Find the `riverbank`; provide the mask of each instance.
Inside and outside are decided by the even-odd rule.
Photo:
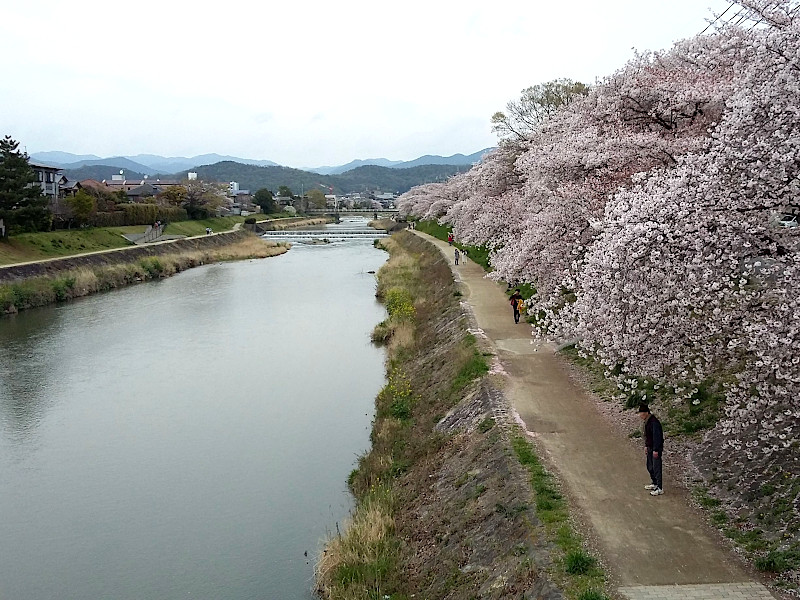
[[[184,270],[213,262],[275,256],[287,251],[289,246],[265,241],[246,231],[235,231],[226,233],[184,239],[50,260],[0,267],[0,313],[12,314],[25,309],[63,301],[152,279],[167,277]]]
[[[752,571],[703,520],[680,482],[680,474],[670,457],[680,454],[683,447],[670,438],[665,466],[665,494],[654,498],[642,487],[646,481],[641,440],[634,444],[625,428],[621,431],[607,419],[609,405],[586,391],[584,379],[575,380],[563,357],[547,344],[533,344],[530,327],[512,322],[504,288],[486,277],[485,271],[472,261],[465,261],[453,270],[483,336],[497,356],[497,370],[504,372],[504,392],[542,459],[558,474],[563,495],[569,498],[571,513],[580,530],[588,536],[608,574],[610,591],[616,588],[614,596],[637,600],[646,598],[675,599],[699,596],[709,600],[739,597],[766,599],[773,597],[763,583],[769,582]],[[424,235],[448,258],[453,249],[446,243]]]
[[[132,242],[124,236],[142,236],[148,227],[142,225],[132,226],[78,228],[65,230],[18,234],[0,241],[0,265],[7,265],[72,256],[78,254],[130,247]],[[203,235],[208,227],[217,232],[230,232],[243,222],[244,217],[238,216],[230,217],[216,217],[207,219],[170,222],[162,233],[169,236],[190,237]]]
[[[288,229],[308,226],[321,225],[333,222],[333,219],[328,217],[291,217],[278,220],[271,220],[257,221],[254,226],[255,231],[280,231]]]
[[[447,261],[430,243],[403,231],[382,242],[392,256],[379,273],[377,295],[386,305],[389,317],[374,330],[373,339],[387,345],[387,384],[377,397],[370,452],[361,457],[348,482],[358,502],[346,531],[330,540],[317,565],[317,593],[324,598],[535,598],[552,599],[565,597],[551,581],[565,573],[564,556],[571,551],[580,564],[562,587],[571,589],[571,598],[602,599],[602,576],[568,525],[557,485],[536,460],[527,441],[521,438],[502,390],[502,379],[490,372],[491,354],[478,336]],[[531,481],[540,488],[533,495]]]

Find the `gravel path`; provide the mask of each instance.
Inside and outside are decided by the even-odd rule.
[[[550,347],[533,344],[530,326],[524,323],[516,324],[502,286],[486,278],[482,268],[469,259],[452,268],[479,326],[493,346],[508,377],[506,395],[544,458],[556,471],[602,557],[605,566],[621,595],[632,600],[684,598],[715,600],[728,598],[763,599],[772,597],[765,587],[752,581],[729,550],[720,541],[719,534],[708,526],[692,507],[686,492],[679,484],[674,473],[665,472],[665,495],[653,497],[643,488],[650,481],[645,466],[644,448],[637,448],[601,414],[594,400],[570,376],[569,369]],[[454,251],[447,243],[414,231],[438,246],[452,264]]]

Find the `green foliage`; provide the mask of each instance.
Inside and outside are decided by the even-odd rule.
[[[29,163],[28,154],[18,150],[19,143],[7,135],[0,141],[0,217],[5,225],[5,235],[31,231],[40,231],[50,229],[51,217],[48,207],[48,199],[41,192],[41,187],[37,184],[35,174]]]
[[[452,382],[450,392],[451,396],[457,396],[472,382],[485,374],[489,371],[489,366],[484,355],[480,351],[473,335],[467,333],[462,341],[461,346],[461,352],[464,357],[461,363],[461,367]]]
[[[76,277],[67,275],[69,276],[64,276],[53,279],[51,283],[54,295],[57,301],[63,301],[67,299],[76,282]]]
[[[324,192],[318,189],[310,189],[306,195],[309,202],[309,206],[314,208],[321,209],[325,209],[327,201]]]
[[[573,531],[569,523],[566,501],[558,490],[555,480],[536,455],[531,444],[521,436],[517,435],[511,438],[512,447],[520,463],[529,471],[534,494],[537,518],[544,524],[547,537],[554,542],[563,554],[560,563],[563,569],[563,575],[557,574],[557,579],[562,579],[569,597],[585,598],[592,600],[596,598],[608,600],[598,589],[603,586],[604,574],[593,557],[584,550],[580,537]]]
[[[549,474],[533,451],[532,447],[524,438],[517,436],[512,439],[512,446],[521,464],[527,468],[531,477],[531,483],[536,496],[537,515],[542,522],[550,524],[565,523],[567,518],[566,506],[562,496],[558,490],[553,477]]]
[[[494,419],[490,417],[486,417],[478,426],[478,432],[485,433],[492,429],[496,424]]]
[[[276,205],[273,193],[268,189],[262,188],[257,190],[254,196],[254,203],[259,206],[264,214],[270,214],[276,212]]]
[[[151,278],[160,276],[164,273],[165,269],[164,265],[158,257],[147,257],[139,260],[138,263]]]
[[[384,345],[388,342],[394,330],[388,320],[385,320],[375,326],[371,335],[371,341],[377,345]]]
[[[800,550],[795,549],[793,550],[772,550],[766,556],[758,557],[755,562],[756,568],[760,571],[774,573],[782,573],[790,570],[794,570],[800,567]]]
[[[492,117],[493,130],[502,138],[516,140],[524,140],[545,120],[562,106],[569,103],[575,97],[588,94],[589,88],[585,84],[564,78],[550,81],[527,88],[523,91],[519,101],[512,101],[508,103],[506,112],[497,112]]]
[[[406,288],[394,287],[386,291],[385,300],[385,305],[389,314],[390,318],[398,322],[412,321],[415,314],[415,310],[411,294]]]
[[[480,265],[488,272],[492,270],[489,261],[489,251],[486,247],[465,245],[466,244],[455,243],[454,246],[460,249],[467,259],[470,259]],[[447,241],[448,234],[452,232],[451,226],[444,226],[433,220],[416,221],[416,229],[443,241]]]
[[[568,552],[565,556],[565,569],[567,573],[575,575],[581,575],[589,573],[592,568],[594,568],[596,561],[593,557],[581,549]]]
[[[92,215],[96,212],[97,204],[95,197],[83,190],[79,190],[74,196],[68,196],[64,201],[78,224],[82,224],[89,223]]]
[[[380,404],[388,406],[388,413],[393,417],[400,420],[407,420],[411,418],[413,406],[415,402],[415,398],[408,378],[402,370],[398,368],[393,368],[388,375],[388,381],[380,393]]]
[[[278,195],[282,197],[292,197],[293,195],[291,188],[285,185],[280,185],[278,188]]]
[[[423,220],[421,221],[417,221],[415,225],[416,229],[443,241],[447,241],[448,234],[452,232],[452,227],[442,225],[434,220]]]
[[[696,487],[693,491],[693,495],[700,506],[707,509],[719,507],[721,505],[721,501],[719,499],[709,496],[707,490],[701,487]]]
[[[188,193],[187,187],[180,185],[172,185],[169,186],[158,194],[158,199],[176,207],[180,207],[186,200]]]
[[[91,224],[97,227],[117,227],[133,225],[149,225],[158,220],[165,224],[188,219],[187,211],[182,208],[161,206],[156,204],[134,203],[122,203],[117,205],[115,212],[97,213],[91,218]]]
[[[652,378],[638,377],[635,390],[622,398],[624,406],[629,409],[635,409],[641,402],[645,402],[655,409],[664,427],[664,431],[666,436],[691,435],[713,428],[719,420],[724,402],[724,385],[722,377],[708,379],[697,385],[694,392],[687,398],[678,399],[674,391],[674,387]],[[614,376],[621,374],[621,364],[612,370],[610,377],[606,377],[607,369],[591,356],[581,356],[574,345],[563,349],[561,353],[575,363],[585,368],[593,378],[592,390],[608,400],[618,398]]]
[[[443,181],[455,174],[469,170],[468,165],[425,165],[401,169],[373,166],[364,166],[336,175],[324,175],[287,167],[247,165],[230,161],[224,161],[213,165],[199,166],[193,170],[198,173],[198,177],[210,181],[238,181],[243,188],[278,190],[278,195],[285,196],[280,190],[280,186],[286,187],[292,194],[317,188],[320,183],[327,187],[333,187],[336,193],[362,192],[366,190],[384,190],[403,193],[417,185],[434,181]]]

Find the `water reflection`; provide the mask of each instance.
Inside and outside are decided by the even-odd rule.
[[[52,308],[31,311],[0,321],[0,584],[0,596],[12,598],[256,598],[309,599],[312,559],[318,540],[349,510],[345,481],[357,455],[367,447],[374,396],[382,384],[383,356],[369,342],[369,331],[385,315],[374,299],[374,271],[385,259],[385,254],[364,244],[298,248],[278,258],[200,267],[166,280],[143,284]]]
[[[0,425],[18,440],[23,440],[42,418],[49,401],[48,386],[58,380],[57,367],[53,359],[53,340],[58,337],[61,326],[59,310],[31,310],[29,314],[10,316],[3,320],[0,338]]]

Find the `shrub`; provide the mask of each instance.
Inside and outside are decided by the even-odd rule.
[[[386,294],[386,299],[385,304],[390,317],[397,321],[408,321],[413,319],[415,314],[415,309],[413,303],[413,299],[409,291],[405,289],[396,287],[388,290]]]
[[[164,222],[185,221],[190,217],[185,209],[173,207],[165,207],[153,204],[126,203],[117,205],[117,210],[113,212],[98,212],[90,220],[91,226],[104,227],[134,225],[149,225],[158,220]]]
[[[56,300],[63,301],[70,297],[70,293],[74,287],[76,280],[74,276],[66,276],[64,277],[60,277],[52,281],[52,287]]]
[[[590,555],[584,551],[579,549],[567,553],[565,557],[565,569],[567,573],[575,575],[583,575],[588,573],[595,565],[595,559]]]
[[[166,269],[158,257],[148,257],[140,260],[139,264],[149,277],[159,277]]]

